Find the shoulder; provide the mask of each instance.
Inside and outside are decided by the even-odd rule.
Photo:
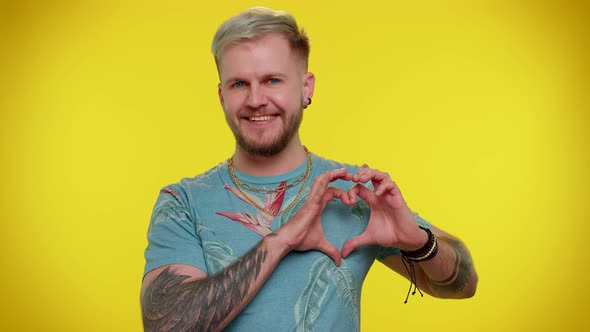
[[[227,167],[227,162],[222,162],[205,172],[192,177],[188,177],[182,178],[179,182],[171,184],[164,188],[171,188],[177,190],[186,192],[194,190],[207,189],[218,184],[218,183],[222,182],[222,176],[223,172]]]
[[[227,166],[227,162],[222,162],[205,172],[192,177],[187,177],[183,178],[178,182],[166,185],[160,191],[161,194],[168,194],[172,196],[177,200],[187,204],[191,197],[203,191],[207,191],[217,187],[223,183],[223,171]]]

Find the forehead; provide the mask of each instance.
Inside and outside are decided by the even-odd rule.
[[[292,74],[300,69],[299,61],[285,37],[277,33],[269,33],[262,37],[254,40],[244,42],[226,47],[223,54],[220,59],[219,68],[220,77],[222,81],[236,77],[244,78],[254,75],[264,75],[270,73],[282,73],[286,75]]]

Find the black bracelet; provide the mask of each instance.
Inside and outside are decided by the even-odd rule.
[[[432,258],[437,254],[438,248],[438,244],[436,236],[428,229],[420,226],[418,227],[422,229],[427,232],[428,236],[428,240],[426,244],[421,248],[415,251],[411,251],[409,252],[401,250],[402,256],[402,261],[408,273],[411,282],[404,303],[407,303],[410,293],[412,286],[414,286],[414,290],[411,295],[414,295],[418,291],[422,297],[423,294],[417,284],[414,262],[420,262],[428,260]]]
[[[402,255],[411,261],[415,262],[419,262],[428,260],[432,258],[437,254],[438,250],[438,245],[436,236],[430,231],[430,229],[420,226],[418,227],[422,229],[427,232],[428,236],[428,240],[426,244],[421,248],[415,251],[411,251],[409,252],[401,250]]]

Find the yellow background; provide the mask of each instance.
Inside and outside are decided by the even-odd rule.
[[[139,295],[148,220],[160,187],[204,171],[231,155],[234,140],[226,126],[216,95],[217,76],[209,48],[215,29],[227,17],[255,4],[291,11],[313,40],[310,68],[318,77],[313,105],[306,110],[301,137],[310,150],[325,157],[387,170],[400,185],[410,206],[436,225],[464,239],[472,253],[480,279],[476,298],[460,301],[413,297],[403,305],[408,283],[376,263],[365,281],[362,303],[363,331],[533,331],[588,330],[589,196],[588,33],[589,5],[581,1],[414,1],[174,1],[150,2],[88,1],[3,1],[0,10],[0,135],[1,141],[0,331],[141,331]]]

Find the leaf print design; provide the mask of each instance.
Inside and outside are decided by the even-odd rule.
[[[174,190],[171,189],[167,187],[166,187],[161,190],[161,193],[167,193],[172,195],[179,201],[181,201],[181,197],[179,193],[178,193]]]
[[[347,315],[353,319],[355,331],[358,331],[359,323],[359,309],[360,301],[357,287],[352,272],[346,265],[345,260],[340,267],[335,266],[332,261],[328,256],[323,256],[314,263],[309,273],[309,280],[297,302],[294,309],[295,319],[297,326],[297,331],[314,331],[314,323],[317,319],[320,313],[322,304],[326,296],[331,284],[336,287],[336,291],[343,304],[347,310]]]
[[[233,250],[228,246],[221,243],[208,241],[204,241],[202,244],[208,271],[209,274],[213,274],[224,269],[229,265],[237,258],[233,256]]]
[[[154,210],[156,211],[153,216],[153,223],[157,224],[161,222],[176,220],[181,220],[185,219],[190,218],[185,208],[178,203],[175,199],[170,197],[171,198],[165,198],[158,203]]]
[[[271,225],[261,224],[259,220],[247,213],[231,212],[216,212],[216,214],[224,216],[232,220],[236,221],[240,223],[249,229],[257,233],[262,236],[266,236],[272,232],[270,226]]]
[[[351,214],[359,220],[363,220],[364,216],[364,213],[361,208],[360,208],[358,203],[352,206],[350,210],[351,210]]]
[[[216,214],[223,216],[240,223],[244,226],[262,236],[266,236],[272,232],[270,224],[274,220],[274,216],[262,212],[255,207],[256,211],[256,215],[252,215],[248,213],[240,212],[216,212]],[[258,206],[263,206],[265,210],[275,213],[279,212],[283,204],[285,194],[285,190],[279,190],[270,194],[265,194],[265,200],[263,204],[261,199],[253,194],[247,193],[242,194],[240,191],[226,184],[224,188],[231,191],[236,197],[252,206],[254,206],[250,201],[255,202]],[[286,181],[282,181],[279,185],[277,189],[280,189],[286,187]]]
[[[360,299],[358,289],[354,281],[354,277],[351,270],[345,266],[344,259],[340,268],[334,266],[334,267],[331,271],[331,279],[336,286],[337,293],[348,312],[348,316],[352,318],[356,328],[360,325],[359,319],[360,315],[359,311],[360,303]]]
[[[319,315],[322,303],[328,291],[330,279],[329,278],[329,264],[333,264],[329,257],[325,256],[314,263],[309,273],[309,279],[301,295],[295,305],[294,312],[298,332],[305,331],[313,331],[313,324]]]
[[[215,232],[210,228],[205,226],[205,225],[200,222],[196,221],[195,226],[196,232],[198,237],[203,238],[203,233],[206,231],[210,232],[212,236],[215,236]]]
[[[365,216],[365,211],[369,211],[369,207],[365,200],[359,199],[356,204],[353,205],[350,209],[351,214],[355,217],[360,221],[363,221]]]
[[[192,220],[187,210],[183,204],[179,193],[167,187],[160,190],[160,195],[154,207],[152,218],[153,224],[157,224],[162,222],[175,221]]]

